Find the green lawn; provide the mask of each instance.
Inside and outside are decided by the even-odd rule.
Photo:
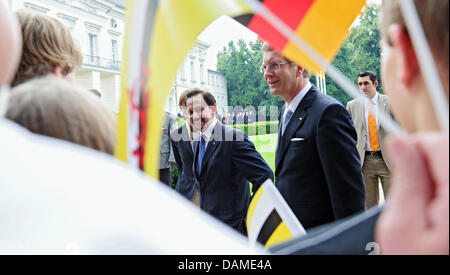
[[[266,134],[268,135],[249,136],[250,140],[255,144],[256,149],[262,156],[269,165],[275,175],[275,152],[277,144],[277,140],[278,134]],[[253,195],[252,188],[252,183],[250,183],[250,189],[251,195]]]
[[[275,152],[277,144],[277,140],[278,134],[266,134],[268,135],[249,136],[250,140],[255,144],[256,149],[262,156],[266,161],[274,172],[275,172]]]

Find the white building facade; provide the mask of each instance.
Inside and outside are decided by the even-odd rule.
[[[74,83],[86,89],[97,89],[101,94],[102,99],[110,109],[117,113],[120,99],[120,83],[121,79],[120,74],[125,26],[125,7],[119,3],[123,1],[89,0],[8,0],[9,5],[13,11],[22,10],[44,14],[57,19],[69,28],[73,36],[80,46],[83,56],[83,63],[82,68],[75,74]]]
[[[197,40],[197,43],[192,50],[188,53],[186,58],[180,67],[177,74],[171,90],[169,94],[165,109],[173,114],[179,113],[178,103],[180,94],[187,89],[193,88],[197,88],[208,91],[214,95],[216,99],[218,112],[221,116],[227,112],[228,101],[227,90],[227,81],[225,77],[222,73],[208,69],[207,58],[207,51],[210,45],[204,42]]]

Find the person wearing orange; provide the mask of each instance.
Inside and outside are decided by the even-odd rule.
[[[366,197],[366,208],[369,209],[379,204],[379,180],[381,181],[384,197],[386,197],[389,189],[390,172],[389,163],[384,148],[384,142],[388,134],[378,118],[378,111],[382,111],[387,114],[391,113],[387,96],[377,92],[377,88],[378,84],[377,77],[373,72],[367,71],[359,73],[358,82],[359,89],[364,95],[348,102],[347,109],[352,117],[353,122],[357,133],[357,148],[360,156],[365,185]],[[364,96],[370,100],[364,100]]]

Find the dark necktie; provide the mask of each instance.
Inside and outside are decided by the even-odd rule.
[[[201,172],[202,163],[205,152],[205,141],[202,133],[200,136],[199,157],[198,160],[198,172],[199,176]]]
[[[288,110],[285,117],[283,121],[283,127],[282,131],[283,130],[282,132],[283,136],[286,129],[286,127],[293,114],[293,113],[289,108]]]

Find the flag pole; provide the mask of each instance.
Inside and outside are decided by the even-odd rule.
[[[316,86],[320,91],[319,80],[319,73],[316,73]]]

